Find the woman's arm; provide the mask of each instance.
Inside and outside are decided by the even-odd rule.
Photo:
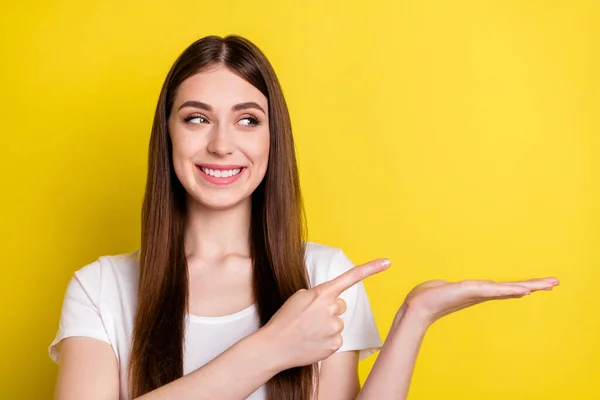
[[[410,292],[395,318],[387,338],[357,400],[406,400],[417,357],[423,338],[428,327],[443,316],[486,301],[504,299],[519,298],[538,290],[550,290],[560,282],[554,278],[544,278],[515,282],[499,282],[476,280],[470,280],[458,282],[449,282],[441,280],[424,282],[416,287]]]
[[[231,399],[241,399],[247,397],[280,371],[280,367],[275,363],[281,358],[273,354],[262,329],[243,339],[207,364],[195,371],[138,398],[140,400],[161,400],[174,399],[183,400],[192,399],[196,400],[222,398]],[[62,340],[61,349],[60,367],[55,396],[55,400],[72,400],[85,398],[91,400],[117,400],[119,396],[119,375],[117,361],[111,346],[99,340],[81,337],[73,337]]]
[[[244,338],[204,366],[193,372],[152,392],[140,397],[139,400],[157,400],[176,399],[180,400],[227,399],[243,399],[247,397],[280,371],[281,367],[276,361],[279,357],[272,353],[272,348],[264,336],[264,330],[260,330]]]
[[[343,351],[333,355],[322,361],[319,375],[318,394],[318,400],[354,400],[360,390],[360,386],[358,373],[359,351]]]
[[[418,353],[426,330],[422,321],[419,321],[417,314],[406,314],[405,310],[407,306],[403,305],[397,314],[387,339],[384,344],[367,380],[361,391],[357,370],[358,364],[358,351],[352,351],[337,353],[322,361],[319,383],[318,400],[388,399],[405,399],[407,394]]]
[[[370,373],[361,391],[357,370],[358,364],[358,351],[346,352],[335,354],[322,362],[319,384],[318,400],[340,399],[384,399],[405,399],[407,394],[417,357],[426,329],[418,314],[406,313],[406,304],[402,305],[395,318],[387,338]]]
[[[111,345],[101,340],[88,337],[77,336],[63,339],[60,345],[60,363],[54,396],[54,400],[73,400],[87,398],[91,400],[114,400],[119,399],[119,373],[117,360]]]
[[[419,318],[417,314],[410,311],[406,312],[406,306],[403,304],[396,317],[376,361],[356,400],[376,399],[383,400],[402,400],[406,399],[418,353],[427,327]]]

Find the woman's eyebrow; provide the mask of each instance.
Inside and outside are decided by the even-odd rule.
[[[240,103],[235,105],[232,107],[232,111],[237,111],[254,108],[259,110],[263,112],[262,113],[266,115],[266,113],[264,109],[258,104],[254,102],[243,102],[245,103]]]
[[[203,109],[207,111],[212,111],[212,107],[209,105],[200,101],[188,100],[183,103],[178,107],[177,111],[185,107],[193,107]]]
[[[192,100],[188,100],[180,105],[177,110],[179,110],[185,107],[193,107],[201,109],[208,111],[212,111],[213,110],[211,106],[203,102]],[[239,111],[252,108],[257,109],[261,111],[266,115],[265,111],[260,105],[255,102],[243,102],[245,103],[240,103],[233,106],[231,110],[234,111]]]

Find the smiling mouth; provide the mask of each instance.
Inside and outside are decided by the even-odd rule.
[[[226,178],[234,176],[239,175],[244,168],[244,167],[240,168],[230,169],[214,169],[208,168],[201,166],[197,166],[201,171],[210,176],[218,178]]]

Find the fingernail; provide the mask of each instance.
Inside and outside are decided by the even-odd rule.
[[[388,259],[384,259],[381,261],[381,265],[385,268],[387,268],[391,265],[391,261]]]

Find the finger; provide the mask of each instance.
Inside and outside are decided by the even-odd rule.
[[[531,293],[531,289],[525,286],[513,284],[509,285],[486,281],[481,283],[473,283],[471,286],[472,293],[475,297],[484,298],[504,298],[512,296],[522,296]]]
[[[474,299],[461,304],[454,308],[446,310],[442,315],[443,316],[471,307],[475,305],[481,304],[489,301],[498,300],[502,300],[516,298],[521,298],[527,295],[522,293],[521,294],[517,294],[498,296],[490,296],[483,298]]]
[[[336,301],[336,308],[335,315],[338,316],[342,315],[346,310],[347,309],[347,305],[345,301],[343,299],[339,298]]]
[[[550,290],[559,283],[558,280],[551,278],[535,278],[537,279],[532,279],[520,281],[510,282],[498,282],[498,284],[507,285],[505,286],[517,285],[526,287],[533,291],[542,290]]]
[[[333,351],[337,351],[338,350],[342,347],[343,343],[343,336],[340,334],[339,334],[335,336],[333,342]]]
[[[345,324],[343,319],[339,317],[337,317],[337,324],[338,322],[337,332],[335,333],[339,333],[343,332]]]
[[[318,292],[335,297],[337,297],[345,290],[366,278],[374,274],[382,271],[388,268],[391,264],[390,260],[386,259],[377,259],[362,265],[356,266],[332,280],[321,284],[314,287]]]
[[[506,294],[499,296],[493,296],[485,298],[482,302],[485,301],[500,300],[511,299],[515,299],[524,297],[530,294],[531,294],[531,292],[527,293],[528,292],[521,292],[523,293],[510,294],[506,295]]]

